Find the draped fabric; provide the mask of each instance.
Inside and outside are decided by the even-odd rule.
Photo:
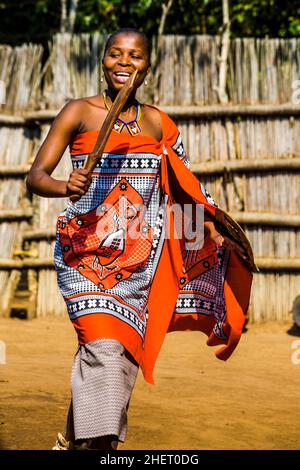
[[[77,332],[80,345],[103,337],[121,341],[141,367],[146,381],[153,384],[153,370],[166,333],[178,330],[197,330],[207,333],[207,345],[224,345],[215,352],[218,359],[227,360],[238,343],[245,320],[253,275],[236,254],[214,244],[210,237],[203,235],[203,222],[199,228],[199,216],[205,214],[213,221],[217,205],[189,168],[189,159],[185,151],[179,131],[174,122],[160,110],[163,134],[160,142],[149,136],[139,134],[133,137],[125,131],[119,133],[112,131],[103,153],[92,175],[92,183],[87,193],[76,203],[70,202],[57,220],[57,234],[54,257],[59,287],[65,300],[70,318]],[[81,168],[87,156],[93,149],[97,138],[98,130],[77,134],[70,147],[73,168]]]

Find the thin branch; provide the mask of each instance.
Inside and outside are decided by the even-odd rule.
[[[67,26],[67,0],[61,0],[61,10],[60,27],[60,32],[62,33],[66,32]]]
[[[152,90],[153,90],[152,96],[154,103],[157,103],[159,99],[159,89],[158,91],[160,81],[161,73],[161,67],[158,66],[160,62],[163,43],[163,35],[165,28],[166,20],[172,6],[174,0],[168,0],[168,2],[162,4],[162,13],[158,30],[158,35],[156,47],[156,51],[154,61],[152,65],[154,81]]]
[[[172,6],[173,2],[173,0],[168,0],[168,2],[167,4],[163,3],[162,6],[162,13],[160,21],[160,23],[158,31],[158,37],[161,38],[163,34],[165,27],[166,19],[169,12]]]
[[[214,87],[214,89],[217,93],[219,101],[222,104],[228,103],[228,96],[226,90],[227,66],[229,49],[230,41],[230,30],[229,7],[229,0],[222,0],[223,22],[220,34],[221,36],[221,52],[219,60],[219,65],[218,86]]]
[[[69,33],[73,33],[75,24],[77,9],[78,4],[78,0],[71,0],[70,5],[68,23],[68,31]]]

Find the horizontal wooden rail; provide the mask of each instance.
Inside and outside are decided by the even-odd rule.
[[[30,165],[14,165],[16,166],[10,165],[5,165],[0,167],[0,176],[6,177],[9,176],[22,176],[26,175],[29,171],[30,167]]]
[[[49,258],[32,258],[18,259],[0,258],[0,269],[5,270],[15,269],[32,268],[40,269],[47,268],[52,268],[54,267],[54,263],[53,259]]]
[[[23,240],[39,240],[54,239],[56,236],[55,230],[53,228],[49,228],[47,229],[27,230],[23,232]]]
[[[293,158],[265,159],[255,159],[235,160],[204,162],[191,163],[191,171],[196,174],[203,175],[217,174],[227,172],[233,172],[240,173],[238,172],[269,171],[278,171],[282,170],[291,171],[300,170],[300,158],[296,156]]]
[[[270,104],[236,105],[218,105],[196,106],[162,106],[162,109],[168,114],[173,117],[182,118],[210,118],[236,116],[291,116],[300,114],[300,105],[285,104],[274,105]]]
[[[7,114],[0,114],[0,125],[9,125],[18,126],[26,124],[26,120],[23,116],[19,115],[19,116]]]
[[[300,228],[300,215],[280,214],[269,213],[251,212],[230,212],[230,214],[239,224],[252,225],[274,226],[277,227],[296,227]]]
[[[191,171],[196,174],[200,175],[221,174],[225,172],[232,172],[239,173],[257,171],[263,172],[264,171],[279,171],[283,170],[290,171],[295,171],[300,170],[300,158],[296,156],[292,158],[266,159],[255,159],[235,160],[203,162],[191,163]],[[5,165],[0,168],[0,177],[19,176],[23,176],[27,174],[31,166],[29,165]],[[65,176],[56,176],[57,179],[65,179]]]
[[[0,221],[11,220],[27,219],[33,216],[33,209],[31,208],[27,208],[25,209],[4,209],[0,210]]]
[[[33,111],[24,113],[24,117],[27,122],[34,121],[47,121],[52,120],[56,117],[60,110],[61,109],[47,109],[45,110]]]
[[[256,264],[261,271],[300,271],[300,258],[275,258],[259,257],[255,257]],[[4,270],[19,269],[29,268],[34,269],[54,269],[54,264],[53,259],[49,258],[28,258],[17,260],[19,259],[10,259],[0,258],[0,269]]]
[[[0,114],[0,125],[21,126],[28,125],[26,124],[31,124],[36,121],[38,122],[43,121],[52,121],[56,117],[60,110],[53,110],[47,109],[49,110],[44,110],[32,111],[26,112],[19,115]]]
[[[172,117],[185,118],[210,118],[236,116],[289,116],[300,115],[300,106],[287,103],[283,104],[253,104],[246,105],[240,104],[212,105],[200,106],[196,105],[176,106],[159,106]],[[15,125],[23,125],[35,121],[51,121],[56,117],[60,110],[47,109],[45,110],[29,111],[18,116],[7,114],[0,114],[0,124]]]
[[[258,267],[261,271],[267,270],[276,271],[300,271],[300,258],[275,258],[259,257],[255,257],[255,262]]]

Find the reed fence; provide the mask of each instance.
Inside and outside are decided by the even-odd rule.
[[[220,206],[232,214],[243,227],[252,243],[256,260],[261,272],[255,275],[250,307],[250,320],[256,322],[270,319],[291,320],[290,313],[294,298],[300,294],[300,210],[300,109],[294,84],[300,79],[300,39],[236,39],[231,42],[227,85],[229,100],[228,105],[219,106],[215,90],[218,71],[219,38],[210,36],[164,36],[161,59],[157,66],[160,72],[155,95],[159,105],[173,117],[181,131],[184,143],[191,160],[191,169],[204,184]],[[53,119],[68,100],[101,93],[101,59],[105,38],[100,34],[59,34],[54,37],[47,51],[37,44],[28,44],[15,48],[0,44],[0,78],[6,85],[6,102],[0,108],[0,300],[0,317],[23,313],[29,317],[65,314],[65,306],[58,290],[52,261],[56,218],[66,204],[66,200],[40,198],[27,193],[24,184],[24,178]],[[59,178],[66,178],[71,168],[67,149],[54,173]],[[150,102],[154,95],[150,80],[150,87],[141,87],[138,94],[141,100]]]

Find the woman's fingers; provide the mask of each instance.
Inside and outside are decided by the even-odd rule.
[[[217,234],[212,237],[213,240],[217,246],[217,247],[222,246],[224,242],[224,238],[221,234]]]
[[[86,174],[86,170],[76,170],[72,172],[71,175],[72,178],[78,180],[76,181],[86,182],[91,180],[91,176],[88,172],[88,174]],[[84,171],[85,171],[85,173],[81,173]]]
[[[76,187],[78,186],[69,185],[68,187],[70,196],[71,195],[78,195],[82,196],[82,195],[86,194],[87,190],[87,189]]]
[[[74,195],[72,196],[70,196],[70,200],[73,202],[77,202],[80,198],[80,196]]]
[[[76,175],[71,174],[70,179],[70,183],[78,186],[79,187],[83,187],[89,185],[91,182],[91,178],[83,175],[79,175],[75,174]]]
[[[74,200],[75,196],[78,196],[77,200],[88,191],[89,187],[91,183],[91,176],[89,170],[85,169],[77,169],[79,170],[74,170],[70,175],[69,180],[67,184],[67,189],[69,196],[72,196],[72,201]]]

